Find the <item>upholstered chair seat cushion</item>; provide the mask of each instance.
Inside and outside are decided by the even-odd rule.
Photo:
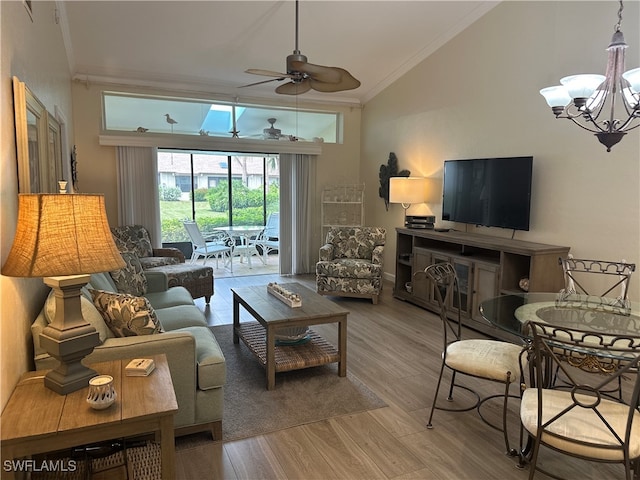
[[[146,257],[140,257],[140,262],[144,270],[148,269],[161,266],[181,264],[180,263],[179,259],[175,257],[153,256]]]
[[[517,345],[499,341],[478,339],[456,341],[448,346],[446,352],[446,364],[452,369],[489,379],[506,382],[508,376],[511,383],[519,378],[520,368],[520,354],[523,348]]]
[[[561,437],[543,433],[542,441],[553,448],[590,458],[614,461],[623,461],[623,453],[621,449],[608,449],[572,442],[563,437],[571,438],[577,441],[614,446],[620,445],[611,432],[593,410],[576,407],[545,428]],[[570,391],[546,389],[542,393],[542,420],[546,422],[574,403]],[[605,417],[620,438],[624,438],[629,406],[615,401],[603,399],[597,409]],[[524,428],[533,435],[537,434],[538,393],[536,388],[529,388],[524,391],[521,403],[520,417]],[[630,458],[637,458],[640,454],[640,413],[635,409],[629,448]],[[582,394],[575,394],[575,398],[587,405],[594,404],[594,397]]]
[[[165,330],[171,331],[186,327],[209,327],[202,313],[198,308],[194,309],[192,305],[176,305],[156,310],[156,313],[159,321]]]
[[[349,258],[339,258],[332,261],[321,261],[316,264],[316,274],[333,277],[350,278],[379,278],[382,274],[382,265],[373,263],[369,260]]]
[[[147,292],[145,295],[149,300],[156,310],[163,309],[169,307],[181,305],[189,305],[194,303],[191,295],[187,289],[183,287],[174,287],[165,291],[153,292]]]

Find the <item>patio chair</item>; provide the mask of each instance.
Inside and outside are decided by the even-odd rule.
[[[272,251],[279,251],[279,212],[271,213],[268,218],[264,229],[256,239],[255,244],[259,251],[261,250],[265,262],[266,264],[268,254]]]
[[[455,412],[462,412],[476,409],[483,421],[493,428],[503,432],[507,455],[517,455],[517,450],[510,448],[507,426],[508,399],[511,397],[520,398],[509,394],[510,385],[517,384],[522,372],[521,363],[522,346],[502,341],[483,339],[462,339],[462,326],[460,308],[455,309],[455,313],[449,310],[456,305],[462,305],[457,276],[453,265],[449,263],[438,263],[429,266],[417,275],[424,274],[432,283],[434,292],[439,305],[444,344],[440,372],[427,425],[427,429],[433,429],[432,418],[436,409]],[[436,406],[445,368],[451,369],[451,381],[447,401],[453,401],[454,388],[459,388],[471,393],[475,398],[475,403],[469,406],[451,407]],[[504,393],[481,398],[477,392],[466,386],[456,383],[456,377],[458,373],[468,376],[483,379],[502,384],[504,388]],[[498,427],[487,421],[483,416],[481,407],[488,399],[503,398],[502,413],[502,426]]]
[[[230,271],[233,272],[233,266],[232,261],[234,246],[232,240],[226,232],[220,231],[214,231],[207,234],[207,239],[201,232],[196,222],[186,220],[183,224],[191,240],[192,246],[191,264],[200,258],[203,258],[205,265],[208,258],[215,258],[216,262],[216,268],[220,267],[218,261],[222,259],[224,268],[228,266]]]

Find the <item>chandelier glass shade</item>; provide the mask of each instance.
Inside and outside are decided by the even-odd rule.
[[[544,88],[540,92],[545,98],[556,118],[563,118],[571,120],[580,127],[593,133],[609,152],[613,146],[619,142],[628,131],[640,126],[640,68],[635,68],[625,72],[625,51],[628,46],[620,29],[622,18],[623,1],[620,1],[618,19],[611,42],[607,49],[608,59],[605,75],[585,74],[566,76],[560,80],[561,85]]]

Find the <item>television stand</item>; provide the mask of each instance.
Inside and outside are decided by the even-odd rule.
[[[460,311],[462,320],[465,325],[494,337],[510,340],[515,339],[487,323],[480,314],[479,306],[482,301],[503,294],[520,291],[519,282],[524,277],[529,278],[529,292],[556,292],[564,287],[563,273],[557,258],[567,256],[571,248],[479,234],[455,231],[441,232],[434,230],[418,230],[397,228],[396,259],[396,269],[394,297],[405,300],[437,313],[439,309],[433,286],[427,280],[425,275],[414,275],[433,263],[452,262],[458,276],[461,299]],[[450,307],[452,317],[457,316],[456,310]]]

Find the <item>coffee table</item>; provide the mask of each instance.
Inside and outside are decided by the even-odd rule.
[[[233,315],[234,319],[233,342],[237,344],[242,340],[266,369],[267,390],[275,389],[275,373],[305,368],[338,362],[338,375],[342,377],[346,376],[347,342],[347,317],[349,311],[298,283],[292,282],[278,284],[286,289],[299,295],[302,300],[302,307],[292,308],[267,292],[267,285],[236,288],[231,288],[233,295]],[[309,329],[309,340],[305,343],[293,345],[276,345],[275,336],[276,330],[283,327],[309,326],[330,323],[338,323],[338,347],[333,346],[313,331]],[[257,321],[240,323],[240,308],[241,304]]]

